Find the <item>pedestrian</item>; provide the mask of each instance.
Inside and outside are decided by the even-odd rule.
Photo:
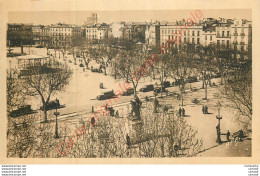
[[[130,143],[130,138],[128,134],[126,134],[126,143],[129,147]]]
[[[179,115],[181,116],[182,115],[182,111],[180,107],[179,109]]]
[[[185,110],[186,109],[182,108],[182,115],[185,116]]]
[[[95,124],[95,118],[93,117],[92,116],[91,121],[92,126],[96,125]]]
[[[110,113],[111,112],[110,114],[113,118],[114,114],[114,110],[112,106],[111,109]]]
[[[208,114],[208,108],[209,107],[205,106],[205,114]]]
[[[204,115],[205,113],[205,106],[203,104],[202,111]]]
[[[242,129],[240,130],[239,131],[239,141],[242,141],[243,136],[244,138],[244,133]]]
[[[228,129],[226,135],[228,143],[230,141],[229,136],[230,138],[230,133]]]
[[[119,117],[119,113],[117,109],[116,112],[116,117]]]
[[[92,113],[94,113],[94,106],[92,106]]]

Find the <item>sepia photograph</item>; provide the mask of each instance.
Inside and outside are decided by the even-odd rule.
[[[183,10],[139,10],[105,11],[36,11],[8,12],[8,22],[6,26],[6,107],[6,158],[176,158],[199,157],[252,157],[252,74],[252,31],[253,27],[252,10],[248,9],[187,9]]]

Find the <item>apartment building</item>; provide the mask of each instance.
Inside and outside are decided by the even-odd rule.
[[[160,44],[160,23],[156,23],[152,24],[148,24],[146,25],[145,36],[145,43],[148,47],[155,46],[159,46]]]
[[[85,35],[87,39],[92,40],[94,39],[99,40],[108,38],[108,27],[107,25],[103,23],[104,24],[99,24],[88,26],[85,27]]]
[[[191,26],[183,25],[170,25],[160,26],[160,42],[163,46],[168,39],[172,39],[178,43],[182,42],[186,43],[201,44],[202,34],[203,27],[204,26],[195,24],[196,25]]]
[[[232,49],[240,51],[252,51],[252,23],[249,21],[245,20],[241,20],[235,19],[233,24],[231,26],[231,37]]]

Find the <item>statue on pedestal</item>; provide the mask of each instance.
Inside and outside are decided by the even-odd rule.
[[[135,96],[135,98],[131,100],[131,104],[132,108],[131,112],[131,116],[136,118],[137,119],[141,119],[140,115],[140,111],[142,103],[138,97],[139,96]]]

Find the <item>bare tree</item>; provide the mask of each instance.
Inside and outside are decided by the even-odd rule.
[[[247,63],[241,64],[239,68],[234,72],[227,82],[225,87],[221,91],[226,98],[230,101],[233,106],[233,108],[237,110],[236,120],[247,128],[250,128],[252,121],[252,111],[253,113],[252,106],[252,68],[251,61],[247,61]]]
[[[68,85],[72,74],[72,72],[69,68],[64,66],[60,64],[55,66],[48,67],[44,65],[36,66],[29,66],[28,69],[30,72],[30,74],[22,77],[21,85],[26,92],[25,94],[29,96],[39,96],[41,100],[42,104],[42,108],[44,112],[44,122],[48,122],[47,117],[47,106],[50,100],[52,95],[56,93],[65,89],[66,85]]]
[[[172,68],[173,75],[175,76],[175,79],[177,79],[179,83],[179,87],[181,94],[181,104],[183,107],[183,99],[185,92],[185,86],[187,82],[188,77],[191,75],[193,68],[192,64],[193,62],[193,54],[189,54],[193,52],[192,51],[191,49],[193,46],[189,44],[180,45],[178,47],[178,51],[175,57]]]

